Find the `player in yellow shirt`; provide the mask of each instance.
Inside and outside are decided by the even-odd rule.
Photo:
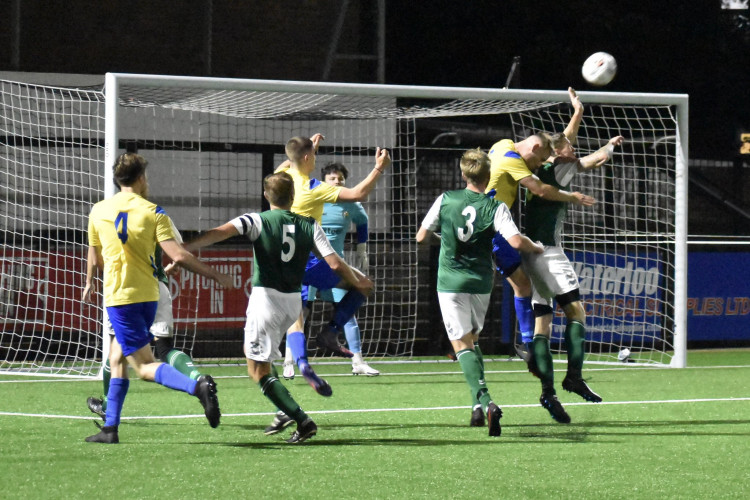
[[[154,319],[159,298],[159,289],[154,256],[156,243],[176,263],[203,276],[213,279],[226,288],[234,288],[233,277],[221,273],[201,262],[176,241],[171,220],[163,209],[145,199],[148,194],[148,184],[146,173],[147,162],[141,155],[127,153],[118,157],[114,170],[114,177],[121,189],[119,193],[94,205],[91,211],[88,224],[89,252],[95,266],[103,270],[103,289],[104,303],[115,334],[110,350],[111,376],[105,424],[99,433],[88,437],[86,442],[119,443],[118,429],[123,403],[129,387],[127,367],[130,363],[140,378],[197,396],[212,427],[219,426],[220,412],[215,383],[209,375],[194,381],[169,365],[155,361],[150,346],[153,336],[149,330]],[[83,297],[84,302],[93,302],[95,289],[93,280],[84,288]]]
[[[550,155],[552,151],[549,134],[539,132],[518,142],[507,139],[500,140],[492,146],[489,152],[491,163],[491,176],[486,192],[495,191],[494,198],[505,203],[511,209],[516,199],[519,184],[540,198],[553,201],[561,201],[588,206],[595,203],[595,199],[581,193],[564,191],[540,181],[532,172],[542,164]],[[495,243],[496,268],[510,283],[514,291],[514,305],[526,353],[533,338],[535,321],[531,301],[531,282],[521,267],[521,259],[519,253],[500,238]]]
[[[320,224],[324,205],[341,201],[364,201],[391,162],[387,149],[376,148],[375,166],[365,179],[352,188],[331,185],[309,177],[316,167],[316,155],[320,142],[325,138],[318,132],[310,138],[294,137],[287,142],[285,149],[288,159],[278,167],[276,171],[285,171],[292,176],[295,186],[295,194],[291,212],[312,217]],[[327,263],[311,254],[307,264],[303,285],[313,286],[319,290],[327,290],[335,288],[343,288],[349,290],[334,309],[332,321],[318,334],[318,344],[340,355],[351,358],[354,354],[338,342],[338,335],[367,297],[342,280],[330,268]],[[303,305],[303,312],[287,334],[287,345],[291,348],[292,354],[303,376],[318,393],[324,396],[329,396],[333,393],[327,382],[317,376],[310,366],[307,357],[304,326],[307,297],[305,288],[302,295]]]

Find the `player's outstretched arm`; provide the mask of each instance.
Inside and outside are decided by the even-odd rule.
[[[544,252],[544,247],[539,243],[534,242],[526,236],[519,233],[507,239],[507,242],[515,249],[521,252],[530,253],[535,253],[539,254]]]
[[[205,277],[212,279],[225,288],[230,289],[236,288],[234,284],[234,280],[232,276],[220,272],[204,263],[187,250],[179,243],[173,239],[170,239],[159,242],[164,253],[178,265],[198,274]]]
[[[230,222],[227,223],[207,231],[191,241],[185,244],[184,247],[188,252],[193,252],[199,249],[225,240],[239,234],[237,228]]]
[[[615,147],[620,146],[624,140],[624,136],[615,136],[609,140],[607,144],[595,152],[580,159],[579,166],[580,171],[596,168],[601,166],[612,157]]]
[[[356,290],[366,296],[371,293],[374,286],[373,282],[363,274],[355,269],[352,268],[339,256],[335,252],[323,257],[332,270],[346,283]]]
[[[575,144],[579,128],[582,120],[584,108],[580,98],[572,87],[568,87],[568,91],[571,103],[574,109],[574,112],[568,125],[563,133],[570,142],[571,144]]]
[[[418,231],[416,236],[416,240],[419,244],[434,243],[440,244],[441,240],[441,236],[438,234],[423,227],[420,227]]]
[[[377,147],[376,151],[375,160],[375,166],[368,176],[353,188],[343,188],[339,193],[337,201],[364,201],[375,186],[379,177],[384,173],[391,163],[391,159],[387,149]]]
[[[536,196],[551,201],[561,201],[571,203],[576,205],[591,206],[597,202],[593,197],[577,192],[570,192],[562,190],[548,184],[543,183],[534,174],[523,179],[519,182]]]

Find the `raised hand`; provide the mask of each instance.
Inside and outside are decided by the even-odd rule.
[[[391,159],[389,153],[387,149],[383,148],[382,149],[378,147],[376,150],[376,163],[375,168],[382,171],[388,167],[391,163]]]

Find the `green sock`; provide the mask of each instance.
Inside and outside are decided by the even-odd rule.
[[[550,350],[550,343],[548,338],[543,335],[534,335],[531,345],[535,361],[541,378],[542,388],[545,393],[550,392],[554,395],[554,379],[553,362]]]
[[[585,352],[584,350],[585,338],[585,328],[583,324],[578,321],[570,321],[567,325],[564,333],[564,337],[568,358],[568,373],[575,377],[580,378],[582,370]]]
[[[193,361],[189,356],[180,350],[173,349],[168,352],[166,357],[167,363],[183,374],[194,380],[196,380],[201,374],[194,366]]]
[[[483,355],[478,343],[474,343],[474,351],[479,362],[481,367],[481,371],[480,380],[484,380],[484,368]],[[472,391],[472,408],[473,408],[481,404],[477,396],[477,394]]]
[[[492,400],[486,385],[484,378],[484,371],[474,350],[469,349],[465,349],[456,353],[457,358],[473,395],[475,400],[479,402],[486,411],[487,406]]]
[[[306,414],[296,402],[282,383],[272,375],[270,374],[265,376],[259,381],[259,385],[263,394],[280,410],[293,419],[298,423],[304,422],[308,417]]]
[[[104,364],[103,373],[103,389],[102,406],[102,410],[106,412],[107,404],[107,395],[109,390],[111,375],[111,368],[109,359],[107,359]]]

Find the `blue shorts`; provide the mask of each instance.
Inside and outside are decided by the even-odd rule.
[[[319,290],[330,290],[343,280],[330,268],[330,267],[324,259],[319,259],[313,254],[311,254],[307,264],[302,284],[314,287]]]
[[[493,240],[493,253],[495,258],[496,268],[504,277],[509,277],[521,264],[521,259],[520,255],[500,234],[496,234]]]
[[[115,333],[115,337],[120,345],[125,356],[128,356],[145,346],[150,344],[154,337],[150,332],[150,328],[153,323],[156,313],[158,302],[154,301],[106,307],[107,313]]]

